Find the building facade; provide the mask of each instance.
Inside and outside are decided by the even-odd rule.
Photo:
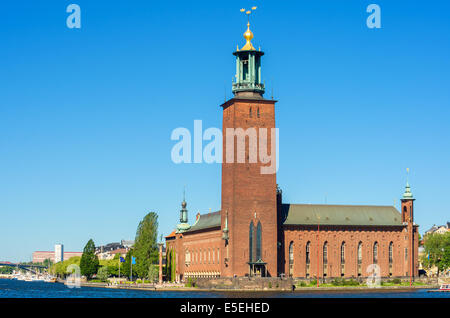
[[[176,279],[180,281],[188,277],[224,277],[259,276],[276,277],[281,275],[306,278],[349,277],[366,277],[376,272],[383,277],[418,276],[418,227],[414,222],[414,200],[408,182],[401,203],[401,213],[392,206],[322,205],[283,203],[282,190],[277,187],[276,172],[262,172],[275,162],[261,159],[261,146],[265,147],[267,155],[273,157],[276,139],[270,132],[275,128],[275,99],[264,99],[265,86],[261,79],[263,51],[254,48],[251,42],[253,35],[248,25],[244,35],[247,44],[232,54],[236,57],[236,75],[232,87],[234,97],[222,104],[223,146],[221,211],[198,215],[191,226],[188,222],[187,202],[183,200],[180,212],[180,222],[172,233],[166,237],[166,251],[174,251],[176,268]],[[259,160],[254,161],[255,149],[259,150]],[[245,147],[239,148],[239,138],[243,141]],[[245,134],[239,136],[238,129]],[[229,140],[233,141],[230,147]]]
[[[41,263],[48,259],[55,263],[57,262],[55,256],[55,251],[34,251],[32,255],[32,262],[35,263]],[[67,260],[71,258],[72,257],[79,256],[81,257],[83,253],[81,252],[64,252],[63,256],[63,260]]]
[[[64,261],[64,248],[63,244],[55,244],[55,254],[54,259],[55,263],[61,262]]]

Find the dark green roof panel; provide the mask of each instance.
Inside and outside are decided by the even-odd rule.
[[[201,215],[199,217],[189,230],[188,229],[185,233],[212,228],[219,227],[221,226],[221,220],[220,211],[215,212]]]
[[[379,226],[402,226],[401,213],[394,206],[373,206],[351,205],[324,205],[302,204],[282,204],[282,212],[285,219],[284,225],[317,225],[320,217],[320,225],[326,225]]]

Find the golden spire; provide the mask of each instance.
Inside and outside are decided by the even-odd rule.
[[[249,17],[252,11],[256,10],[257,7],[255,6],[250,9],[246,11],[244,8],[240,9],[241,12],[245,12],[245,15],[246,13],[248,18],[247,29],[243,35],[246,40],[246,44],[240,49],[242,50],[256,50],[253,46],[251,42],[251,41],[253,38],[253,34],[250,29]]]

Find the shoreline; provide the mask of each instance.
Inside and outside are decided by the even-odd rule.
[[[294,290],[278,289],[218,289],[214,288],[212,289],[178,286],[180,287],[162,287],[140,286],[131,285],[129,286],[108,285],[105,283],[95,283],[83,282],[80,287],[93,287],[109,289],[154,291],[156,292],[161,291],[165,292],[169,291],[174,292],[207,292],[230,293],[275,293],[283,292],[288,293],[310,293],[333,292],[358,292],[362,293],[369,292],[404,292],[422,289],[439,289],[439,285],[404,286],[381,286],[377,287],[355,286],[317,287],[299,287]]]

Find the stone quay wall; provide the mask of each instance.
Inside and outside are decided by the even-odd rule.
[[[192,281],[196,287],[207,289],[241,290],[292,290],[293,282],[292,278],[266,277],[251,277],[253,278],[245,277],[222,277],[214,279],[202,278],[198,278]]]

